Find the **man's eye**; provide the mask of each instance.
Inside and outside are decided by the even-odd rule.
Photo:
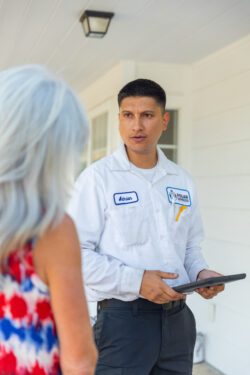
[[[132,114],[130,113],[124,113],[124,117],[128,118],[132,117]]]
[[[145,113],[145,117],[148,118],[152,118],[154,116],[150,113]]]

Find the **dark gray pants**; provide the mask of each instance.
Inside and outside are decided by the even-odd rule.
[[[96,343],[99,353],[99,357],[96,371],[96,375],[192,375],[193,352],[196,336],[195,320],[193,314],[187,305],[183,301],[179,306],[166,310],[162,306],[143,299],[139,299],[131,302],[124,302],[112,299],[99,309],[98,314],[97,321],[94,326],[94,334]]]

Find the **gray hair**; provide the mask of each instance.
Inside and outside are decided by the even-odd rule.
[[[1,263],[13,248],[21,247],[30,239],[41,236],[50,226],[58,224],[63,218],[69,194],[73,185],[76,169],[76,161],[79,162],[88,134],[88,128],[86,116],[79,102],[74,94],[64,82],[55,77],[44,67],[37,65],[28,65],[10,69],[0,72],[0,259]]]

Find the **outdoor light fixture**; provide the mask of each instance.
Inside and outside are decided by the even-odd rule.
[[[86,36],[86,37],[90,37],[101,38],[106,34],[110,23],[111,18],[113,17],[114,13],[100,11],[86,10],[82,15],[79,21],[82,23],[83,29]]]

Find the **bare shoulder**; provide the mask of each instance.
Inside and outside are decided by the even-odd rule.
[[[66,264],[70,265],[75,262],[80,262],[80,247],[78,238],[74,222],[69,215],[65,214],[62,220],[57,226],[49,228],[43,236],[38,240],[36,245],[34,249],[34,253],[33,258],[36,271],[41,279],[48,285],[48,279],[47,275],[50,269],[61,266]]]
[[[63,218],[59,224],[48,229],[43,238],[45,240],[50,240],[55,237],[60,236],[67,236],[71,234],[74,235],[76,235],[76,230],[75,225],[72,218],[67,214],[65,214]]]
[[[78,238],[76,230],[75,225],[71,217],[67,214],[65,214],[62,220],[59,224],[48,229],[44,235],[38,240],[38,246],[40,245],[44,247],[44,251],[46,251],[45,247],[49,247],[57,245],[61,246],[65,249],[70,243],[72,246],[72,242],[78,241]],[[56,252],[57,248],[56,246],[55,250]]]

